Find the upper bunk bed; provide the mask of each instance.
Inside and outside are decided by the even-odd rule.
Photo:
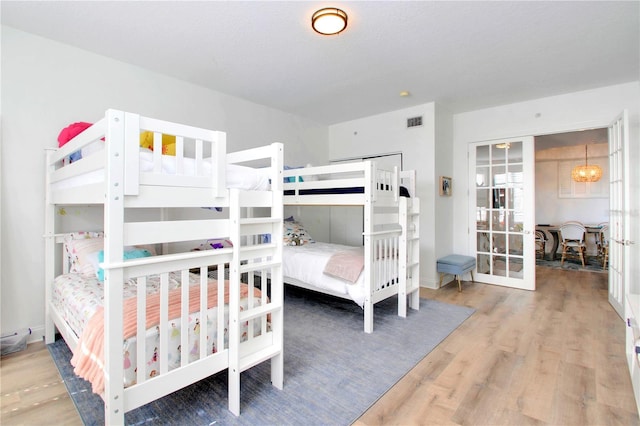
[[[375,202],[378,206],[394,206],[398,204],[398,198],[402,195],[408,196],[409,188],[402,189],[400,180],[401,173],[406,177],[407,184],[415,188],[415,180],[411,182],[410,173],[398,172],[397,167],[393,170],[378,169],[376,161],[365,161],[322,166],[285,169],[284,200],[285,205],[364,205]]]
[[[283,200],[282,195],[283,146],[277,143],[227,154],[225,133],[108,109],[104,117],[58,148],[48,150],[46,164],[45,281],[46,305],[46,342],[53,343],[56,328],[72,350],[77,373],[94,380],[94,390],[105,399],[105,424],[123,424],[125,413],[217,372],[228,369],[229,410],[240,414],[240,373],[262,361],[271,360],[273,386],[283,388],[283,337],[282,238],[268,243],[256,242],[261,234],[282,235]],[[57,215],[61,206],[94,204],[102,208],[103,220],[95,230],[62,233]],[[95,296],[81,312],[92,311],[90,318],[72,318],[67,296],[88,288],[87,298]],[[192,250],[194,242],[218,239],[229,243],[210,250]],[[270,278],[270,293],[261,290],[261,279]],[[171,155],[166,154],[165,139],[172,140]],[[143,140],[151,140],[149,148],[141,147]]]

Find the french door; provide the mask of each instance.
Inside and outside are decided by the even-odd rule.
[[[625,318],[624,308],[625,304],[625,290],[629,288],[629,275],[625,270],[628,266],[630,238],[629,227],[629,220],[630,208],[627,204],[629,195],[628,168],[629,135],[628,122],[628,113],[625,111],[615,119],[609,128],[610,196],[609,225],[609,283],[608,294],[609,302],[621,318]]]
[[[534,201],[535,180],[534,175],[534,139],[529,137],[481,142],[469,145],[469,166],[470,174],[469,189],[470,210],[469,227],[470,247],[474,247],[477,266],[476,281],[522,289],[535,290],[535,280],[534,231],[535,226]]]

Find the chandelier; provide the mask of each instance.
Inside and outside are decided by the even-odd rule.
[[[573,168],[571,173],[573,181],[580,182],[597,182],[602,176],[602,169],[597,165],[588,165],[587,156],[587,145],[585,145],[585,165],[579,165]]]

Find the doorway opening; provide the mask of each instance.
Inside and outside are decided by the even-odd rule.
[[[607,273],[606,244],[609,215],[609,145],[607,128],[594,129],[536,136],[534,140],[535,146],[535,205],[536,231],[541,231],[546,240],[536,242],[536,265],[567,270],[584,270]],[[559,226],[568,221],[576,221],[582,223],[586,228],[585,238],[586,254],[584,267],[580,258],[570,257],[561,265],[562,244]],[[597,182],[575,182],[571,174],[574,167],[586,164],[599,166],[603,174]]]

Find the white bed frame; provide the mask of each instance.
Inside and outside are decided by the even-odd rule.
[[[271,381],[278,389],[283,387],[283,321],[282,238],[273,238],[270,244],[252,244],[255,235],[269,233],[282,236],[282,195],[283,145],[278,143],[234,153],[226,154],[226,134],[144,117],[116,110],[108,110],[103,118],[62,147],[47,152],[46,229],[46,343],[53,343],[56,327],[72,350],[76,349],[78,338],[51,303],[51,285],[59,269],[61,236],[56,229],[56,209],[62,205],[101,204],[104,210],[105,254],[105,392],[105,424],[124,424],[124,413],[228,368],[229,410],[236,415],[240,415],[240,372],[262,362],[271,359]],[[204,354],[206,329],[201,330],[200,360],[189,362],[188,344],[181,344],[182,366],[167,372],[167,339],[160,337],[160,375],[147,380],[139,363],[137,384],[124,388],[122,343],[123,281],[139,277],[138,284],[143,286],[146,275],[159,274],[163,277],[172,271],[182,271],[183,278],[190,269],[199,268],[201,273],[200,289],[202,300],[206,300],[207,272],[211,265],[217,266],[219,273],[227,268],[230,282],[228,347],[214,354]],[[168,247],[170,243],[203,240],[217,237],[230,238],[233,248],[165,254],[141,259],[123,261],[123,246],[154,244]],[[210,153],[216,172],[209,175],[184,176],[162,174],[160,167],[162,134],[176,135],[176,157],[179,167],[188,152],[199,163]],[[267,165],[271,186],[269,190],[255,191],[226,188],[225,165],[241,163]],[[263,290],[262,304],[240,312],[240,276],[249,271],[250,285],[254,285],[254,272],[270,278],[270,299]],[[203,206],[225,207],[229,218],[198,220],[168,220],[165,208],[192,208],[201,210]],[[139,172],[139,144],[141,131],[154,131],[154,172]],[[64,167],[61,163],[66,156],[105,137],[103,150]],[[161,221],[127,222],[125,211],[140,208],[159,209]],[[247,321],[262,321],[264,327],[260,336],[241,342],[239,325]],[[69,179],[101,170],[103,178],[100,182],[64,188],[62,184]],[[144,342],[144,291],[138,291],[138,318],[137,341]],[[162,306],[160,321],[160,335],[165,336],[168,325],[167,308]],[[185,302],[182,308],[182,337],[186,339],[188,308]],[[223,309],[218,309],[218,336],[224,337]],[[167,303],[166,286],[161,291],[161,303]],[[266,316],[270,314],[271,330],[266,330]],[[137,361],[144,364],[144,344],[141,352]],[[200,307],[201,319],[208,306],[203,302]],[[246,217],[256,211],[264,216]],[[225,283],[219,279],[219,290]],[[222,339],[217,346],[224,348]]]
[[[365,290],[364,313],[364,332],[373,333],[373,310],[375,304],[394,295],[398,294],[398,315],[406,317],[408,304],[411,309],[419,309],[419,199],[415,197],[416,171],[389,171],[378,169],[374,161],[359,162],[284,170],[285,205],[332,206],[363,206],[364,232],[364,280]],[[363,193],[337,194],[301,194],[305,190],[334,189],[364,187]],[[283,277],[286,283],[345,298],[350,296],[317,288],[311,285],[289,277]],[[399,196],[399,185],[406,186],[412,198]],[[383,251],[385,256],[376,256]]]

